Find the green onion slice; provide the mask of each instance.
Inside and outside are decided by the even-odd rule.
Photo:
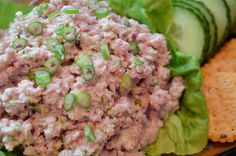
[[[50,74],[52,74],[56,73],[60,65],[60,63],[57,57],[51,57],[53,58],[49,58],[44,64],[45,67]]]
[[[69,26],[71,27],[68,27],[64,29],[64,33],[63,36],[66,41],[71,42],[75,41],[77,36],[76,35],[76,28],[73,26]]]
[[[120,88],[128,91],[132,88],[132,79],[128,73],[125,74],[121,77]]]
[[[110,52],[107,44],[102,44],[104,45],[101,45],[100,49],[103,59],[106,60],[110,58]]]
[[[42,35],[44,27],[44,26],[41,22],[37,21],[38,22],[34,22],[30,23],[28,27],[27,26],[27,30],[31,35],[36,36]]]
[[[48,9],[48,4],[47,3],[43,3],[37,7],[37,11],[39,14],[44,13],[42,12]]]
[[[129,43],[132,48],[133,52],[135,55],[138,54],[140,49],[139,48],[138,44],[135,42],[129,42]]]
[[[74,106],[76,99],[74,94],[70,93],[69,93],[67,94],[66,94],[64,98],[64,102],[63,106],[66,111],[70,111]]]
[[[133,61],[136,66],[142,66],[143,65],[143,61],[141,61],[138,57],[134,57]]]
[[[51,38],[46,40],[46,45],[47,47],[50,51],[54,51],[56,46],[57,45],[61,44],[61,41],[57,38]]]
[[[50,74],[46,71],[36,71],[35,74],[35,81],[37,85],[41,87],[46,87],[49,83],[50,85],[51,79]]]
[[[57,45],[56,45],[54,50],[52,51],[57,57],[60,61],[63,61],[65,58],[65,49],[63,45],[59,44]]]
[[[82,54],[79,59],[80,60],[76,60],[75,63],[81,68],[83,67],[81,66],[89,65],[93,65],[93,61],[90,55],[86,54]]]
[[[84,109],[88,109],[90,107],[91,103],[91,96],[88,92],[83,91],[79,92],[76,96],[76,99],[77,103],[79,106],[80,107]]]
[[[64,24],[60,24],[56,30],[56,34],[59,35],[63,35],[65,31],[65,27],[66,28]]]
[[[108,8],[104,7],[102,8],[100,8],[95,11],[95,15],[100,19],[105,17],[109,15],[110,14],[110,10]]]
[[[79,9],[73,8],[67,8],[63,10],[64,13],[69,14],[79,14]]]
[[[18,38],[14,40],[12,44],[12,48],[14,48],[17,52],[22,50],[26,47],[28,42],[27,41],[26,39],[22,38]]]
[[[89,125],[86,125],[84,128],[84,134],[88,142],[91,143],[95,140],[95,135],[92,129]]]
[[[60,11],[57,10],[57,11],[51,13],[46,16],[49,18],[54,18],[59,16],[60,15]]]
[[[6,156],[6,154],[2,151],[0,151],[0,156]]]
[[[93,65],[85,65],[81,67],[82,72],[83,76],[83,79],[86,81],[90,81],[94,78],[95,74],[95,70]]]

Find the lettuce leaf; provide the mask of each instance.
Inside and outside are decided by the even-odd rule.
[[[14,19],[15,15],[16,12],[18,11],[22,11],[23,13],[27,13],[32,10],[32,7],[30,6],[25,5],[21,4],[17,4],[8,0],[0,0],[0,29],[4,29],[8,28],[8,27],[10,23]]]
[[[113,11],[121,15],[129,17],[135,19],[140,22],[146,24],[152,32],[160,32],[167,35],[170,30],[172,22],[173,16],[173,8],[172,4],[170,0],[106,0],[110,5],[112,7]]]
[[[169,48],[171,52],[172,58],[169,64],[172,76],[182,76],[184,79],[186,89],[180,103],[180,109],[174,113],[170,114],[167,120],[159,133],[157,140],[154,144],[147,146],[144,150],[147,156],[155,156],[172,153],[179,155],[190,155],[199,152],[206,146],[208,139],[208,116],[206,104],[200,88],[201,86],[201,74],[199,60],[193,56],[185,56],[182,52],[177,52],[173,45],[169,41]],[[159,32],[165,34],[167,34],[172,23],[173,10],[171,0],[105,0],[108,1],[113,10],[119,14],[135,19],[142,23],[147,24],[150,29],[154,32]]]

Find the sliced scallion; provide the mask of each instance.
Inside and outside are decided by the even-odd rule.
[[[63,35],[65,31],[65,27],[66,28],[64,24],[60,24],[56,30],[56,34],[59,35]]]
[[[63,61],[65,58],[65,49],[63,45],[59,44],[57,45],[56,45],[54,50],[52,51],[55,55],[56,53],[57,58],[61,61]]]
[[[63,36],[66,41],[71,42],[75,41],[76,39],[76,28],[73,26],[69,26],[71,27],[67,27],[64,29],[64,33]]]
[[[138,44],[137,43],[132,41],[133,42],[129,42],[129,43],[132,48],[133,53],[136,55],[138,54],[140,49],[139,48]]]
[[[100,19],[105,17],[109,15],[110,14],[110,10],[108,8],[104,7],[103,8],[99,8],[95,11],[95,15]]]
[[[31,35],[36,36],[42,35],[44,28],[44,26],[41,22],[37,21],[35,22],[30,23],[28,27],[27,26],[27,30]]]
[[[83,76],[83,79],[86,81],[90,81],[94,78],[95,74],[95,70],[93,65],[85,65],[81,67],[82,72]]]
[[[22,50],[26,47],[28,42],[27,41],[26,39],[22,38],[18,38],[14,40],[12,44],[12,48],[14,48],[17,52]]]
[[[37,7],[37,11],[39,14],[44,13],[42,12],[48,9],[48,4],[47,3],[43,3]]]
[[[84,128],[84,134],[88,142],[91,143],[96,139],[95,136],[95,135],[92,129],[89,125],[86,125]]]
[[[136,66],[142,66],[143,65],[143,61],[141,61],[138,57],[134,57],[133,61]]]
[[[66,14],[79,14],[79,9],[73,8],[67,8],[62,11]]]
[[[89,65],[93,65],[93,61],[90,55],[86,54],[84,54],[80,56],[79,60],[76,60],[75,62],[81,69],[82,66]]]
[[[49,58],[44,64],[45,67],[47,71],[51,74],[52,74],[56,73],[60,65],[60,63],[57,57],[51,57],[53,58]]]
[[[79,106],[80,107],[84,109],[88,109],[90,107],[91,103],[91,96],[88,92],[82,91],[80,92],[76,95],[76,101]]]
[[[47,47],[50,51],[54,51],[56,46],[57,45],[61,44],[61,41],[57,38],[51,38],[46,40],[46,45]]]
[[[60,15],[60,11],[56,10],[58,11],[55,11],[47,15],[48,18],[54,18],[59,16]]]
[[[66,111],[70,111],[74,106],[76,99],[74,94],[70,93],[69,93],[67,94],[66,94],[64,98],[64,102],[63,106]]]
[[[101,53],[104,60],[106,60],[110,58],[110,52],[107,44],[102,44],[100,48]]]
[[[50,74],[46,71],[36,71],[35,74],[35,81],[37,85],[41,87],[46,87],[49,83],[50,85],[51,79]]]
[[[132,79],[128,73],[125,74],[121,77],[120,88],[128,91],[132,88]]]

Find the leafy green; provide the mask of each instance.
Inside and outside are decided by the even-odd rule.
[[[163,127],[160,131],[159,136],[154,144],[150,145],[144,149],[147,156],[155,156],[163,154],[174,153],[180,155],[187,155],[196,153],[202,150],[206,146],[208,138],[208,117],[206,105],[203,95],[200,88],[201,84],[201,75],[199,61],[195,56],[186,56],[182,53],[177,51],[175,47],[173,42],[169,42],[169,48],[171,51],[172,58],[169,64],[172,76],[182,76],[184,79],[186,89],[182,98],[180,102],[180,108],[177,112],[170,114],[168,118]],[[167,34],[172,23],[173,8],[168,5],[172,5],[170,0],[124,0],[107,0],[114,11],[122,15],[130,17],[135,19],[142,23],[147,24],[150,29],[155,32],[159,32]],[[163,14],[167,14],[166,16]]]
[[[171,0],[106,0],[115,12],[121,15],[123,15],[137,20],[142,23],[146,24],[152,32],[160,32],[164,34],[168,33],[171,27],[173,16],[173,8]]]
[[[16,12],[18,11],[22,11],[24,13],[29,13],[27,12],[31,11],[32,7],[21,4],[17,4],[7,0],[0,0],[0,29],[4,29],[8,28],[8,27],[10,23],[14,19],[15,15]]]

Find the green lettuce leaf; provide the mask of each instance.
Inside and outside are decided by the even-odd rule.
[[[15,13],[18,11],[22,11],[23,13],[27,13],[32,10],[32,7],[25,5],[21,4],[17,4],[8,0],[0,0],[0,29],[5,29],[9,27],[10,21],[11,23],[15,16]]]
[[[152,32],[160,32],[167,35],[171,27],[173,16],[173,8],[171,0],[106,0],[112,8],[114,12],[127,17],[135,19],[140,22],[146,24]]]
[[[206,104],[200,88],[201,86],[201,74],[199,60],[193,56],[186,56],[180,52],[176,52],[176,48],[169,41],[169,48],[171,52],[172,58],[169,64],[172,76],[182,76],[184,79],[186,89],[180,103],[180,109],[174,113],[170,114],[168,118],[160,132],[156,142],[148,147],[144,148],[144,150],[147,156],[155,156],[172,153],[179,155],[190,155],[199,152],[206,146],[208,139],[208,116]],[[114,11],[120,14],[137,20],[142,23],[147,24],[150,29],[154,32],[160,32],[165,34],[169,31],[172,21],[173,8],[168,5],[172,5],[170,0],[107,0]]]

